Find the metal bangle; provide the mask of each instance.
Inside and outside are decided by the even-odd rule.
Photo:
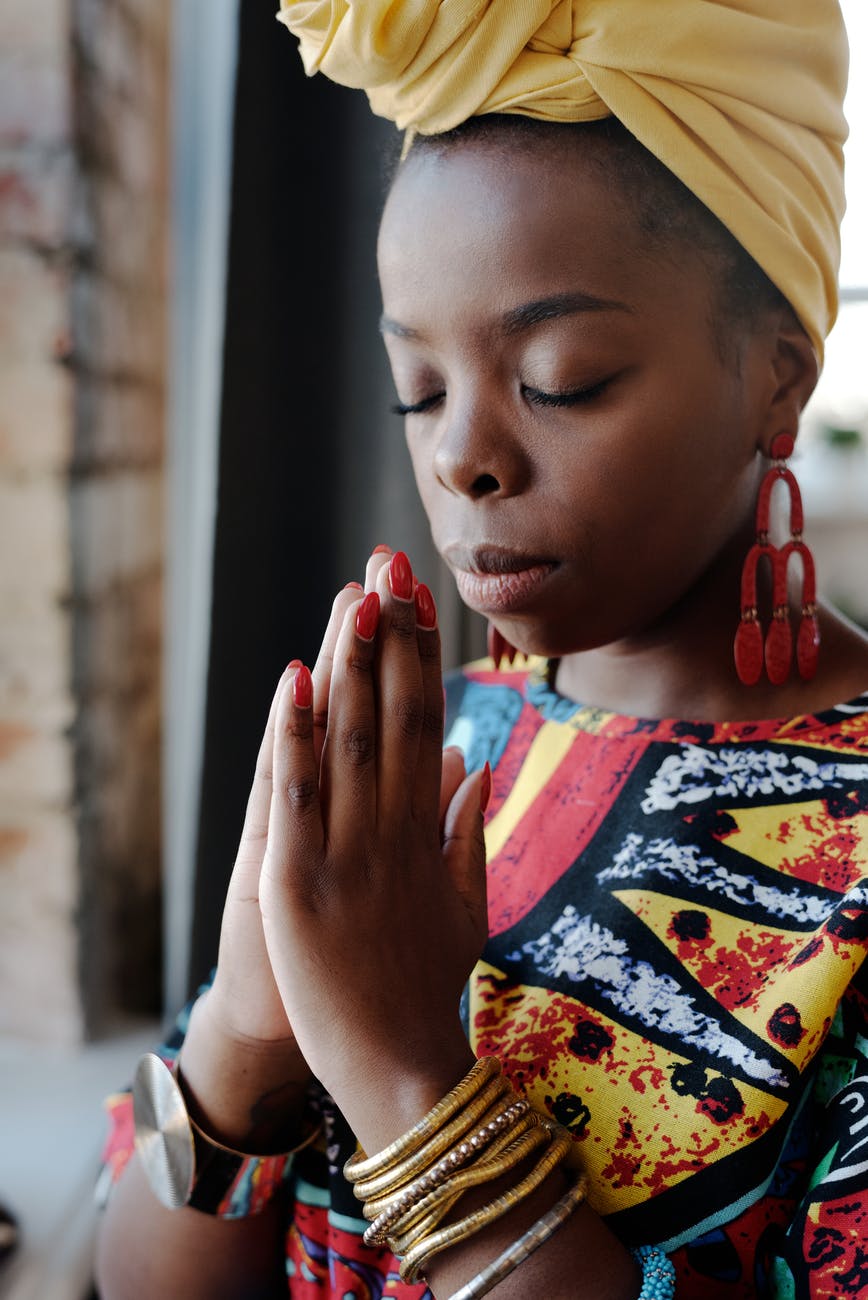
[[[532,1113],[529,1103],[523,1098],[510,1103],[504,1108],[501,1099],[483,1116],[478,1127],[461,1139],[422,1174],[410,1183],[405,1183],[386,1195],[366,1200],[362,1211],[369,1220],[376,1218],[384,1209],[397,1203],[398,1199],[410,1201],[409,1193],[424,1185],[428,1191],[447,1176],[492,1150],[492,1145],[505,1133],[515,1132],[518,1125]]]
[[[404,1282],[414,1282],[429,1258],[440,1251],[467,1239],[512,1209],[535,1190],[555,1167],[564,1159],[572,1145],[572,1137],[553,1122],[545,1121],[553,1135],[550,1147],[531,1172],[514,1187],[500,1194],[488,1205],[461,1220],[435,1232],[419,1241],[409,1249],[400,1264],[400,1276]]]
[[[476,1300],[489,1292],[550,1238],[566,1221],[584,1200],[587,1192],[587,1177],[583,1175],[560,1199],[555,1205],[499,1256],[457,1291],[449,1300]]]
[[[514,1169],[539,1146],[551,1147],[551,1135],[547,1133],[543,1125],[536,1125],[514,1142],[498,1156],[457,1174],[427,1196],[406,1215],[388,1229],[386,1237],[394,1253],[399,1256],[406,1255],[415,1243],[421,1241],[427,1234],[418,1220],[440,1208],[442,1212],[439,1217],[444,1217],[450,1207],[450,1199],[456,1193],[462,1193],[473,1187],[493,1181]]]
[[[371,1178],[385,1171],[410,1152],[415,1151],[446,1124],[502,1070],[499,1058],[483,1057],[478,1060],[464,1078],[439,1102],[408,1131],[380,1152],[368,1157],[358,1152],[348,1160],[344,1168],[345,1177],[352,1183]]]
[[[431,1136],[409,1155],[392,1163],[377,1175],[361,1178],[356,1167],[352,1179],[355,1197],[365,1202],[381,1198],[428,1168],[453,1146],[459,1143],[482,1117],[488,1118],[496,1106],[502,1108],[515,1100],[515,1093],[505,1079],[495,1076],[468,1104],[458,1115]]]

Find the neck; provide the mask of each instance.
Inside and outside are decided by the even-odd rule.
[[[763,678],[753,687],[745,687],[736,676],[732,647],[740,611],[739,599],[741,567],[752,537],[739,536],[676,605],[642,632],[604,646],[566,656],[558,663],[555,681],[559,692],[575,700],[629,715],[652,718],[674,717],[698,721],[741,721],[789,716],[840,702],[832,682],[802,683],[794,669],[789,682],[775,688]],[[797,628],[798,608],[793,623]]]

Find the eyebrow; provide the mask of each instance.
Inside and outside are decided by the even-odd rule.
[[[506,335],[516,335],[546,321],[582,313],[616,311],[632,313],[633,308],[621,301],[603,298],[583,292],[565,292],[522,304],[504,313],[499,322],[501,332]],[[400,338],[415,339],[420,337],[420,332],[383,314],[380,320],[380,331]]]

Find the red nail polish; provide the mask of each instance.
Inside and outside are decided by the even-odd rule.
[[[408,558],[402,551],[394,553],[389,565],[389,580],[392,593],[397,599],[408,600],[413,599],[413,574]]]
[[[480,811],[484,814],[488,806],[491,794],[492,778],[490,763],[486,761],[480,785]]]
[[[415,590],[415,599],[416,617],[418,625],[425,630],[432,630],[436,627],[437,621],[436,607],[430,589],[423,583],[418,583]]]
[[[299,659],[292,659],[287,666],[287,671],[292,670],[296,670],[302,666],[302,661]]]
[[[306,709],[311,707],[313,690],[311,672],[306,666],[302,665],[298,670],[293,681],[293,699],[296,707]]]
[[[371,641],[375,636],[378,624],[380,611],[380,602],[378,593],[370,592],[365,597],[358,608],[356,616],[356,631],[358,636],[365,641]]]
[[[354,590],[363,591],[364,589],[361,583],[355,581],[351,581],[345,584],[344,590]]]
[[[372,554],[387,554],[391,556],[393,553],[392,548],[385,544],[378,544],[372,549]]]

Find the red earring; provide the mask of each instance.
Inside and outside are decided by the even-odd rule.
[[[802,539],[803,511],[800,491],[792,471],[784,464],[794,449],[794,438],[788,434],[778,434],[773,441],[770,453],[774,463],[761,482],[756,513],[756,539],[745,560],[741,580],[741,617],[734,643],[735,666],[740,679],[746,686],[758,682],[764,664],[770,682],[778,686],[788,678],[792,662],[793,640],[789,616],[787,573],[790,557],[795,554],[800,556],[803,568],[801,617],[796,642],[796,659],[800,676],[807,681],[816,674],[820,638],[815,606],[816,594],[815,568],[812,554]],[[769,540],[769,520],[772,489],[780,479],[787,483],[790,496],[790,539],[781,547],[774,546]],[[768,559],[772,569],[773,605],[772,620],[764,641],[757,608],[756,576],[758,563],[763,558]]]
[[[506,657],[508,665],[511,667],[518,652],[515,647],[510,644],[496,628],[493,624],[489,622],[487,636],[487,647],[489,656],[492,660],[495,672],[500,669],[502,659]]]

